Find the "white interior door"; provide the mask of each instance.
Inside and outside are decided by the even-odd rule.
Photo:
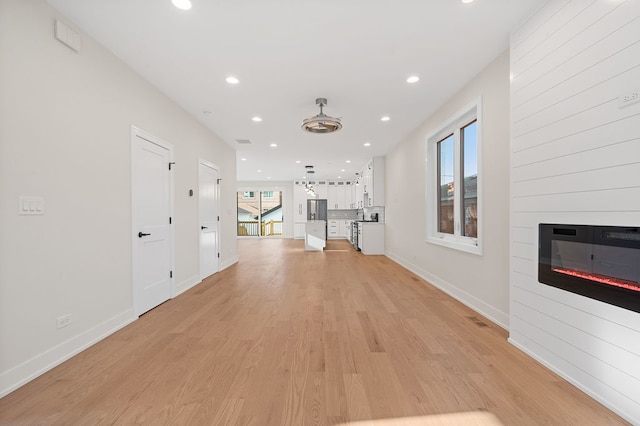
[[[132,167],[133,265],[133,298],[135,315],[140,315],[167,300],[171,297],[172,273],[172,262],[171,207],[172,202],[170,168],[172,153],[172,147],[133,127],[132,132]]]
[[[219,212],[218,199],[218,171],[217,167],[208,162],[201,160],[199,166],[199,191],[200,251],[200,278],[203,279],[219,271],[218,245],[219,243],[218,223]]]

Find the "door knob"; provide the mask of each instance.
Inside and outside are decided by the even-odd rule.
[[[201,230],[207,229],[209,228],[205,226],[201,226]]]
[[[143,238],[142,237],[151,235],[152,234],[148,233],[139,232],[138,235],[139,238]]]

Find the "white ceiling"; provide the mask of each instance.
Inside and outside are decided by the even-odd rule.
[[[317,178],[351,178],[369,157],[386,154],[444,102],[504,50],[508,48],[509,32],[546,1],[540,0],[476,0],[468,5],[456,0],[218,0],[192,0],[193,8],[188,11],[177,10],[169,0],[47,0],[56,8],[237,150],[238,180],[290,180],[303,177],[305,164],[314,165]],[[325,114],[343,119],[344,129],[334,134],[307,134],[300,129],[302,120],[319,113],[314,101],[318,97],[328,98]],[[418,75],[421,81],[411,85],[405,81],[409,75]],[[236,86],[224,81],[231,74],[241,81]],[[236,139],[250,139],[251,145],[238,145]],[[392,117],[386,124],[379,120],[384,114]],[[259,123],[251,121],[256,114],[264,120]]]

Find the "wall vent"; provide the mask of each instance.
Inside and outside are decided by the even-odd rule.
[[[236,142],[239,144],[252,144],[252,142],[248,139],[236,139]]]

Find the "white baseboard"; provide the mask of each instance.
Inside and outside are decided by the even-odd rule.
[[[234,257],[233,257],[220,264],[220,271],[221,271],[233,265],[239,261],[238,257],[236,256]]]
[[[1,398],[72,357],[129,324],[137,319],[132,309],[129,309],[63,342],[0,374],[0,398]]]
[[[498,310],[472,295],[458,288],[452,284],[434,275],[405,259],[390,252],[385,252],[385,255],[394,261],[422,278],[470,308],[484,316],[506,330],[509,330],[509,314]]]
[[[585,386],[565,371],[564,371],[545,359],[535,352],[531,350],[524,344],[509,336],[508,342],[530,357],[534,359],[541,364],[583,392],[632,424],[640,424],[640,418],[634,418],[634,414],[630,414],[619,408],[616,404],[609,400],[594,392],[589,388]]]
[[[176,297],[185,292],[196,285],[203,281],[197,276],[199,275],[195,275],[183,281],[176,286],[176,288],[175,295],[172,297]]]

